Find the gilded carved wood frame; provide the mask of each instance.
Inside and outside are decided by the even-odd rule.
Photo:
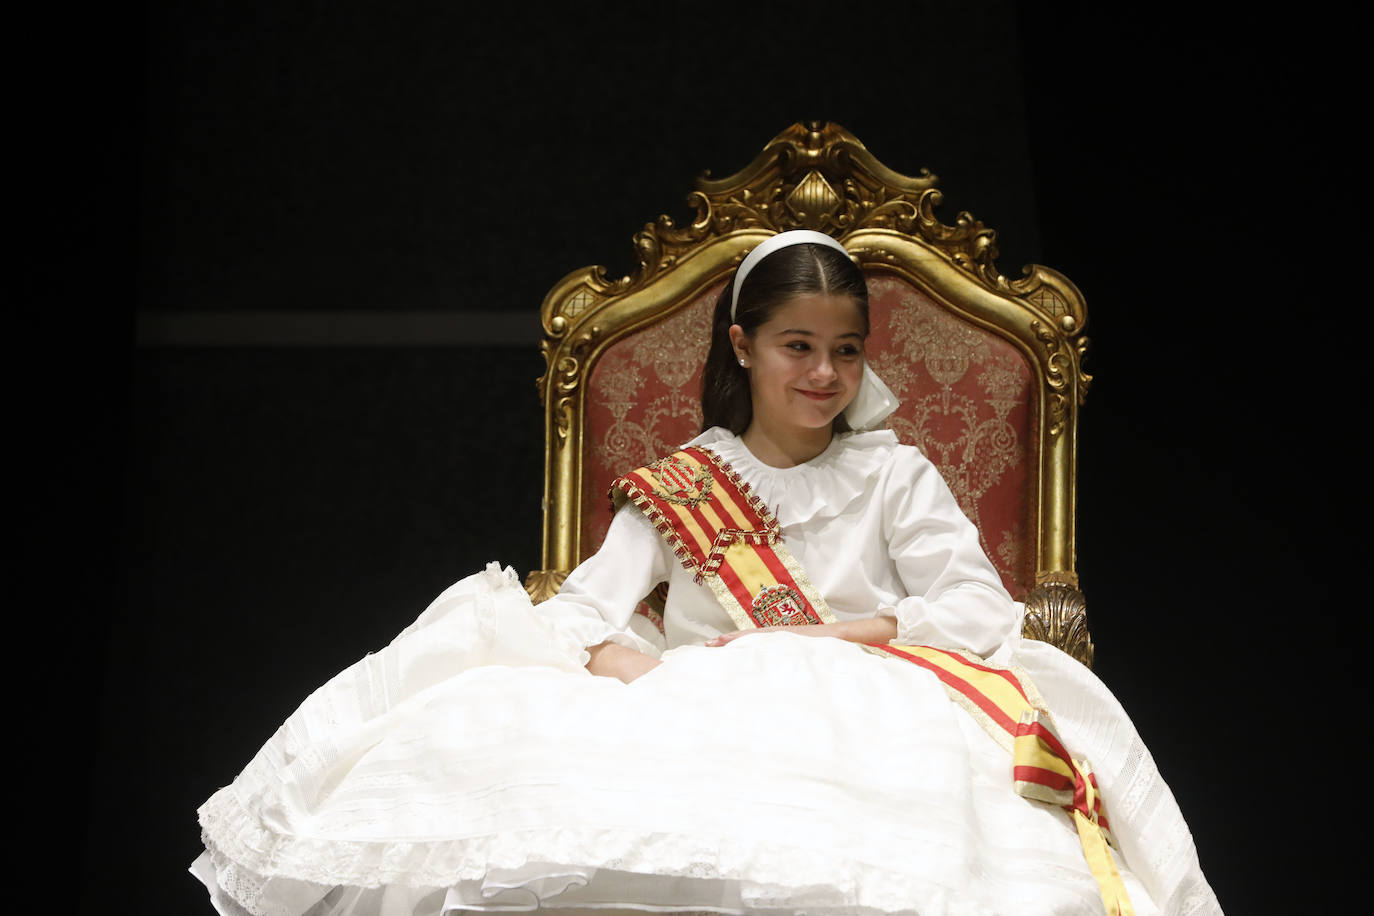
[[[1010,281],[996,268],[995,232],[964,211],[948,226],[933,215],[942,198],[933,173],[905,177],[880,164],[857,139],[836,124],[795,124],[775,137],[745,169],[721,180],[698,179],[688,199],[697,216],[683,228],[664,215],[634,237],[639,269],[612,281],[599,266],[571,272],[548,293],[542,306],[546,371],[538,382],[546,416],[543,569],[530,573],[526,585],[536,601],[553,594],[582,554],[580,514],[604,509],[605,494],[582,494],[584,382],[608,345],[662,318],[725,278],[749,250],[773,233],[796,228],[816,229],[838,237],[870,276],[886,274],[906,280],[958,316],[1013,343],[1033,369],[1033,464],[1026,498],[1033,502],[1036,584],[1026,597],[1025,636],[1048,641],[1090,665],[1093,651],[1076,574],[1075,531],[1076,420],[1091,377],[1082,372],[1086,307],[1082,295],[1068,279],[1048,268],[1031,264],[1020,279]]]

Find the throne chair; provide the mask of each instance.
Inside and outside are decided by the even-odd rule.
[[[1025,605],[1023,636],[1047,641],[1090,666],[1093,652],[1076,570],[1075,537],[1076,422],[1091,377],[1082,372],[1086,303],[1077,288],[1056,270],[1029,264],[1019,279],[1009,280],[997,267],[996,233],[965,211],[947,225],[934,214],[943,197],[928,169],[913,178],[886,168],[855,137],[836,124],[798,123],[779,133],[745,169],[719,180],[700,177],[686,198],[696,217],[685,227],[662,215],[633,237],[639,268],[614,280],[598,265],[570,272],[545,296],[541,311],[546,369],[538,384],[545,413],[546,457],[542,568],[529,574],[526,587],[536,602],[553,595],[571,570],[601,544],[611,519],[607,494],[613,478],[675,450],[701,431],[700,386],[715,300],[746,252],[776,232],[802,228],[828,233],[843,243],[865,272],[870,288],[869,362],[902,402],[886,423],[902,442],[916,446],[940,469],[1011,595]],[[633,624],[640,635],[661,640],[660,601],[646,595]]]

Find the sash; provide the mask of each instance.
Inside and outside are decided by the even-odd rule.
[[[738,475],[709,448],[689,447],[614,480],[610,491],[614,510],[628,500],[634,503],[663,536],[685,568],[695,573],[694,582],[705,583],[739,629],[835,622],[835,617],[784,544],[776,518]]]
[[[696,581],[706,585],[740,629],[836,622],[834,616],[783,542],[776,519],[732,468],[708,448],[693,446],[668,456],[613,481],[611,492],[613,509],[630,500],[655,526]],[[1108,916],[1135,916],[1128,894],[1111,855],[1109,824],[1094,774],[1086,761],[1073,759],[1061,741],[1045,706],[1024,672],[990,666],[971,653],[922,646],[866,644],[869,652],[910,662],[935,674],[953,701],[965,709],[1013,758],[1014,791],[1026,798],[1063,807],[1072,818]]]

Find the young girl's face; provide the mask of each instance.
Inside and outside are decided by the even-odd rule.
[[[744,359],[749,374],[754,418],[779,429],[815,430],[828,427],[856,396],[864,367],[864,323],[858,306],[850,297],[817,293],[800,296],[781,306],[749,338],[737,324],[730,331],[737,357]]]

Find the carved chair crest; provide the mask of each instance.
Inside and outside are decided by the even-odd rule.
[[[625,277],[610,280],[601,266],[571,272],[548,293],[542,306],[546,371],[538,382],[547,419],[543,565],[526,580],[535,601],[553,594],[574,565],[595,551],[610,522],[606,492],[613,477],[672,451],[700,431],[699,387],[715,298],[745,253],[771,234],[798,227],[828,232],[844,244],[869,276],[872,332],[867,348],[871,362],[904,403],[887,423],[903,441],[917,446],[940,468],[1013,596],[1026,603],[1024,635],[1050,642],[1090,665],[1093,651],[1076,574],[1074,511],[1077,412],[1091,379],[1081,369],[1087,306],[1073,283],[1055,271],[1032,264],[1011,281],[996,268],[996,233],[965,211],[947,225],[933,214],[942,199],[934,174],[900,175],[881,164],[857,139],[836,124],[795,124],[775,137],[745,169],[721,180],[699,178],[687,199],[697,216],[685,227],[662,215],[633,238],[640,267]]]

